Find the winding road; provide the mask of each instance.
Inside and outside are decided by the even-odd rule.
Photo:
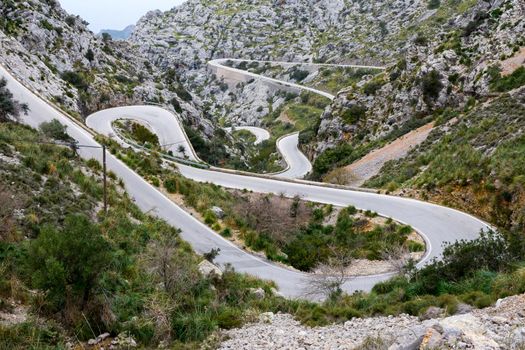
[[[235,129],[235,131],[244,130],[248,131],[253,134],[256,138],[255,142],[253,143],[256,145],[261,144],[264,140],[269,140],[271,136],[269,132],[266,130],[258,127],[248,126],[238,126],[234,127],[228,127],[223,129],[229,133],[232,133]]]
[[[214,169],[200,169],[185,165],[178,165],[181,173],[188,178],[203,182],[209,182],[229,188],[252,190],[256,192],[282,194],[291,197],[298,195],[307,200],[341,206],[353,205],[361,209],[370,210],[412,226],[424,237],[427,243],[427,251],[419,266],[442,254],[443,242],[451,242],[460,239],[474,239],[478,237],[480,230],[489,228],[486,224],[473,216],[450,208],[411,199],[328,187],[323,184],[316,184],[273,177],[250,176]],[[275,281],[281,292],[288,297],[302,297],[310,275],[282,267],[245,252],[216,233],[179,207],[114,156],[108,154],[107,161],[108,167],[122,179],[128,193],[142,210],[148,211],[180,229],[182,238],[189,242],[197,252],[203,253],[215,248],[222,249],[216,261],[222,264],[230,263],[238,272],[245,272],[261,278]],[[88,118],[87,125],[99,132],[108,135],[112,134],[111,125],[106,119],[123,118],[138,119],[149,124],[161,139],[176,143],[172,146],[174,151],[181,144],[187,147],[187,156],[197,158],[176,116],[157,107],[147,106],[132,106],[98,112]],[[22,121],[34,127],[56,118],[68,128],[68,133],[82,145],[100,146],[94,139],[95,133],[70,118],[18,82],[8,71],[0,66],[0,76],[4,76],[8,83],[7,87],[20,102],[29,104],[30,112]],[[344,291],[370,290],[375,283],[389,279],[391,274],[356,277],[344,285]],[[82,148],[79,154],[86,159],[93,158],[101,160],[101,150]],[[297,147],[297,141],[291,138],[279,146],[285,150]],[[282,154],[290,164],[295,161]],[[222,66],[223,69],[235,69]],[[307,90],[311,88],[298,87]]]

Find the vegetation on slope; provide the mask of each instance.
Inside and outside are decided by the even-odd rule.
[[[523,190],[525,183],[523,177],[525,170],[523,162],[525,158],[523,129],[525,110],[525,100],[522,91],[513,95],[504,95],[487,104],[481,104],[465,115],[447,114],[451,121],[432,132],[428,140],[402,160],[387,163],[380,174],[368,182],[368,186],[385,188],[392,191],[398,188],[411,188],[419,190],[423,198],[431,199],[472,212],[504,229],[525,230],[525,217],[522,212],[524,195]]]

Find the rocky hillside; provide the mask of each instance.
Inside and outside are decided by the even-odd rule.
[[[24,2],[10,0],[0,2],[0,44],[2,52],[0,62],[12,72],[25,84],[73,114],[81,118],[94,111],[114,106],[138,103],[158,103],[180,114],[189,124],[198,125],[210,137],[213,133],[213,128],[196,108],[192,102],[192,96],[177,82],[177,72],[162,72],[152,65],[126,42],[113,42],[109,36],[97,37],[87,27],[87,23],[79,17],[67,14],[55,0],[36,0]]]
[[[310,147],[306,147],[312,157],[316,158],[326,150],[349,145],[355,146],[375,141],[390,140],[439,117],[446,108],[460,111],[466,107],[471,107],[479,101],[484,101],[508,89],[497,84],[501,64],[505,65],[505,60],[521,53],[519,49],[525,45],[525,5],[521,0],[490,1],[478,1],[461,15],[451,18],[436,37],[422,30],[411,40],[405,54],[387,69],[385,73],[341,91],[329,110],[323,114],[321,123]],[[321,176],[331,167],[348,164],[364,153],[358,152],[351,157],[328,160],[328,169],[324,166],[317,169],[317,176]]]
[[[299,0],[258,0],[240,2],[191,0],[165,13],[158,11],[149,13],[139,21],[131,40],[142,46],[142,50],[147,53],[161,65],[170,65],[176,62],[187,65],[201,65],[214,58],[230,57],[292,61],[347,62],[381,62],[403,48],[398,45],[402,36],[408,33],[404,28],[420,24],[439,11],[433,5],[425,0],[409,1],[352,1],[338,0],[334,1],[320,0],[313,1]],[[444,6],[437,15],[444,16],[458,8],[458,4],[466,7],[467,1],[456,1],[451,11]],[[389,43],[385,49],[383,43]]]
[[[277,99],[271,100],[275,91],[256,81],[234,86],[226,86],[207,71],[207,62],[212,59],[225,57],[308,62],[380,63],[389,61],[409,43],[403,38],[411,32],[403,29],[407,24],[416,25],[437,11],[426,1],[332,1],[320,0],[315,2],[300,0],[276,1],[264,0],[237,2],[191,0],[167,12],[150,12],[140,20],[130,40],[153,64],[165,69],[175,66],[182,72],[181,78],[186,87],[197,94],[202,100],[202,105],[215,119],[238,124],[260,124],[262,119],[275,107],[283,103]],[[445,18],[449,13],[439,14]],[[452,6],[452,12],[458,6]]]
[[[468,307],[460,310],[457,315],[444,318],[438,316],[444,311],[437,308],[431,308],[420,318],[407,315],[361,319],[353,319],[339,325],[324,327],[308,328],[301,325],[288,315],[270,313],[261,315],[259,322],[226,332],[227,340],[222,343],[220,349],[268,349],[272,348],[303,349],[412,349],[416,350],[447,349],[508,349],[517,350],[525,347],[525,295],[500,299],[495,306],[487,309],[470,311]]]

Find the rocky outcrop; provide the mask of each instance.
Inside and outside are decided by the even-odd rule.
[[[0,13],[2,17],[0,21],[0,63],[11,70],[13,74],[27,86],[80,118],[101,109],[122,105],[150,103],[159,104],[179,114],[188,124],[197,126],[209,136],[214,130],[211,123],[207,121],[186,92],[181,93],[180,85],[177,81],[177,72],[168,75],[154,66],[127,42],[118,42],[105,38],[96,36],[89,30],[85,21],[64,11],[56,1],[37,0],[28,2],[5,1],[0,3]]]
[[[405,45],[396,37],[403,27],[416,23],[428,12],[426,1],[367,1],[318,0],[314,1],[300,0],[259,0],[247,2],[235,2],[191,0],[167,12],[155,11],[148,13],[138,22],[130,41],[155,65],[165,70],[175,65],[181,73],[181,80],[185,86],[199,96],[197,103],[208,111],[212,119],[220,120],[237,125],[242,124],[259,125],[263,117],[271,110],[275,110],[283,101],[279,99],[269,100],[276,91],[257,81],[242,82],[228,86],[208,70],[206,64],[211,59],[224,57],[281,61],[355,63],[378,64],[391,59]]]
[[[424,118],[431,119],[434,112],[448,108],[461,109],[473,100],[490,96],[491,67],[499,66],[501,60],[511,56],[525,44],[522,34],[525,30],[525,19],[521,0],[508,0],[492,2],[478,2],[475,6],[444,24],[438,36],[431,36],[423,30],[408,41],[409,45],[405,48],[403,57],[389,67],[382,76],[372,78],[340,92],[328,110],[323,114],[316,141],[310,147],[309,152],[315,156],[344,142],[359,143],[375,140],[392,134],[403,128],[407,131],[424,124]],[[363,112],[357,116],[356,106]]]
[[[221,344],[220,349],[328,349],[349,349],[362,348],[421,350],[430,349],[522,349],[525,345],[525,294],[500,300],[496,306],[459,315],[442,318],[432,318],[425,320],[406,315],[357,319],[355,318],[342,324],[325,327],[309,328],[301,325],[289,315],[267,313],[261,316],[258,323],[248,325],[242,328],[225,332],[228,339]]]

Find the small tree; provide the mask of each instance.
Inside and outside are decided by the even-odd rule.
[[[383,260],[387,261],[397,274],[406,275],[410,275],[410,274],[415,266],[415,262],[411,256],[408,248],[404,245],[393,245],[382,252],[382,256]]]
[[[423,89],[423,94],[427,102],[430,100],[434,100],[438,98],[440,93],[443,88],[443,84],[441,81],[441,76],[439,72],[435,70],[433,70],[428,73],[422,77],[421,81],[422,91]]]
[[[66,133],[67,127],[60,123],[56,118],[51,121],[42,123],[39,127],[42,132],[47,136],[54,139],[64,141],[71,141],[70,136]]]
[[[108,33],[104,33],[106,32],[102,33],[102,38],[105,43],[112,41],[112,36]]]
[[[21,113],[27,114],[29,108],[27,104],[22,104],[15,100],[14,99],[12,94],[7,88],[7,82],[4,78],[0,78],[0,122],[5,122],[14,120],[17,121]]]
[[[347,250],[341,249],[334,247],[329,247],[332,253],[326,264],[321,264],[317,269],[316,273],[309,277],[306,283],[304,294],[306,297],[315,299],[322,298],[326,298],[332,300],[336,300],[340,298],[343,292],[343,285],[351,279],[351,275],[348,272],[348,266],[352,263],[353,259]]]
[[[201,279],[198,271],[196,267],[196,262],[191,255],[187,253],[181,245],[176,231],[170,231],[164,233],[161,237],[150,244],[147,251],[147,258],[151,271],[163,287],[165,293],[174,299],[181,298],[189,294],[191,290]]]
[[[37,239],[32,242],[29,249],[29,269],[33,286],[46,292],[45,297],[50,312],[56,312],[62,310],[65,305],[78,305],[81,311],[85,309],[91,297],[91,293],[96,286],[101,273],[107,269],[111,250],[109,243],[105,241],[98,227],[90,222],[88,218],[82,215],[71,215],[66,218],[64,227],[61,231],[49,226],[44,227]]]
[[[183,145],[179,145],[178,148],[178,152],[184,156],[186,156],[186,149]]]
[[[92,62],[94,59],[95,58],[93,50],[90,47],[87,52],[85,56],[88,61]]]

